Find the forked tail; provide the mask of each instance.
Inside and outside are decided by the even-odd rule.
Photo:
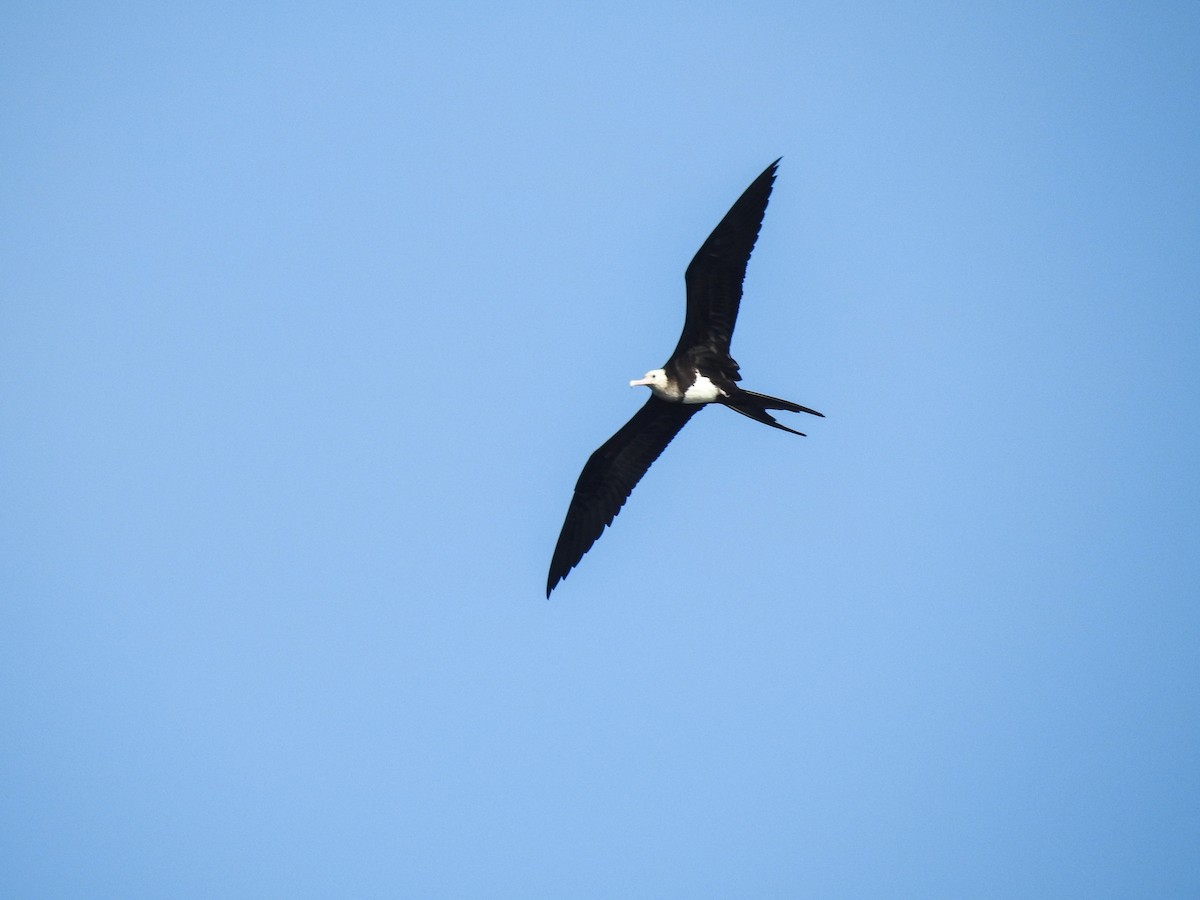
[[[797,431],[779,423],[767,410],[784,410],[797,413],[801,412],[823,417],[822,413],[789,401],[750,391],[739,389],[730,396],[720,399],[721,403],[737,412],[755,420],[779,429],[801,436],[806,436],[801,432]]]

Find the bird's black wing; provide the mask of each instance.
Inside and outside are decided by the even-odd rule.
[[[738,311],[747,264],[758,235],[773,184],[779,159],[761,173],[732,206],[695,255],[685,273],[687,312],[681,337],[671,359],[690,353],[722,359],[727,358]]]
[[[551,562],[547,584],[547,599],[553,589],[581,559],[615,517],[637,483],[676,435],[701,406],[663,401],[652,394],[645,405],[611,438],[591,455],[578,480]]]

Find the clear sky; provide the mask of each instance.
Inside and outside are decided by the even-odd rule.
[[[1200,8],[1196,3],[451,3],[5,3],[0,31],[0,896],[55,897],[1197,897],[1200,883]],[[645,401],[627,382],[666,360],[683,319],[683,268],[734,199],[778,155],[784,160],[750,269],[734,349],[748,386],[823,410],[826,420],[781,414],[800,439],[715,408],[696,417],[642,482],[613,526],[547,603],[546,570],[575,479],[588,455]]]

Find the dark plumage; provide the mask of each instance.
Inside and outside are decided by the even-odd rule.
[[[799,404],[738,388],[741,373],[730,353],[730,342],[736,321],[747,264],[759,232],[779,161],[775,161],[748,187],[702,245],[686,270],[687,310],[681,337],[668,362],[630,385],[648,385],[653,393],[643,407],[611,438],[592,454],[580,475],[550,564],[546,597],[580,560],[618,513],[636,484],[688,420],[707,403],[719,403],[767,425],[799,435],[803,434],[778,423],[767,409],[823,415]]]

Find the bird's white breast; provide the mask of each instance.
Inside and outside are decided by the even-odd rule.
[[[682,402],[686,404],[701,404],[713,402],[725,394],[709,379],[697,371],[695,373],[695,380],[684,392]]]

